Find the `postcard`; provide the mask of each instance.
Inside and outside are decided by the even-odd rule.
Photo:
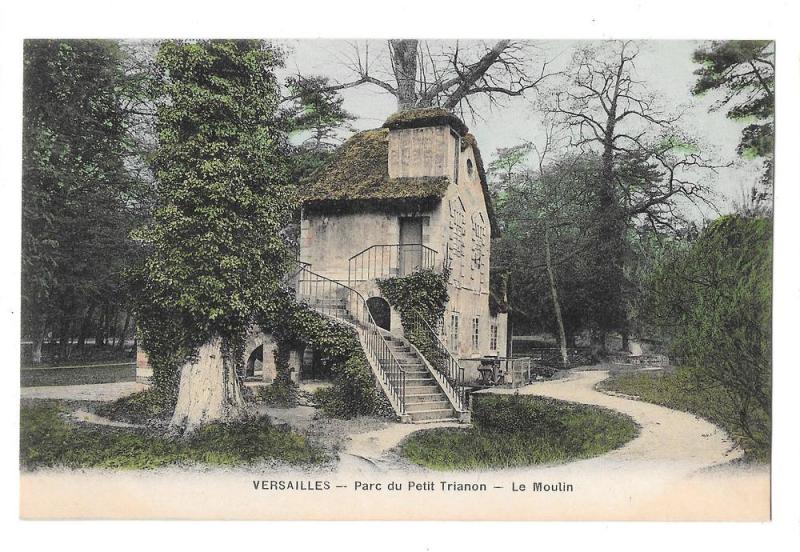
[[[773,40],[453,40],[167,39],[29,39],[23,49],[20,407],[20,512],[23,519],[482,520],[550,520],[767,521],[771,518],[772,382],[772,272],[776,51]]]

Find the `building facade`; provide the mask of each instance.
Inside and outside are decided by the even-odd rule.
[[[302,206],[299,259],[317,273],[358,290],[379,311],[381,294],[376,284],[377,279],[406,275],[421,267],[447,273],[449,298],[444,319],[438,324],[441,338],[466,371],[468,379],[477,377],[481,357],[505,356],[507,351],[507,315],[492,297],[492,284],[489,264],[491,240],[497,229],[481,157],[475,139],[459,119],[439,108],[400,113],[390,118],[382,128],[358,133],[341,146],[331,161],[304,192]],[[388,310],[387,330],[402,336],[402,325],[398,313],[387,304],[384,308]]]

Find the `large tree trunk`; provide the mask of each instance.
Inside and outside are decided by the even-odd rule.
[[[173,430],[187,434],[192,432],[204,424],[216,421],[226,421],[238,418],[243,413],[244,401],[236,374],[233,359],[224,358],[221,338],[215,338],[200,348],[196,361],[184,365],[181,370],[178,397],[171,424]]]
[[[408,39],[398,39],[390,41],[392,48],[392,55],[393,69],[397,84],[397,93],[398,111],[408,110],[416,106],[417,100],[416,86],[417,66],[418,40]]]
[[[566,368],[569,364],[569,360],[567,351],[566,336],[563,322],[562,313],[555,280],[554,271],[552,266],[549,235],[549,228],[545,226],[545,258],[551,293],[556,320],[559,333],[559,341],[562,360],[562,366]]]

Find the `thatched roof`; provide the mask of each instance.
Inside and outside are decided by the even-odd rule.
[[[431,206],[444,197],[450,180],[446,177],[389,178],[388,169],[388,129],[382,128],[357,133],[340,146],[329,163],[324,166],[313,183],[303,192],[301,197],[304,207],[316,210],[323,207],[337,210],[357,205],[359,209],[392,206],[412,209]]]
[[[392,129],[416,128],[445,125],[448,125],[462,136],[468,133],[468,127],[455,115],[443,108],[437,107],[431,107],[402,111],[395,113],[388,118],[382,127]]]
[[[488,186],[484,165],[475,138],[460,119],[442,108],[427,108],[396,113],[388,118],[382,128],[360,132],[354,135],[338,148],[331,160],[314,175],[312,183],[302,192],[301,200],[305,209],[309,211],[373,211],[393,208],[409,211],[434,207],[444,196],[450,181],[449,177],[388,178],[388,139],[389,129],[402,128],[415,128],[447,124],[462,135],[462,151],[472,145],[493,237],[500,234]]]

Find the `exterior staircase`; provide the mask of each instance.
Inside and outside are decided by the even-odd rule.
[[[418,352],[413,349],[404,339],[396,336],[387,336],[387,341],[395,356],[403,367],[406,374],[405,403],[405,410],[413,423],[452,421],[458,421],[458,415],[447,396],[429,370]]]
[[[287,281],[295,290],[297,299],[319,313],[350,325],[355,329],[373,372],[401,421],[407,423],[427,423],[449,421],[469,421],[469,415],[462,398],[443,373],[437,373],[435,368],[406,339],[377,327],[362,295],[351,287],[312,272],[307,265],[301,265]]]

